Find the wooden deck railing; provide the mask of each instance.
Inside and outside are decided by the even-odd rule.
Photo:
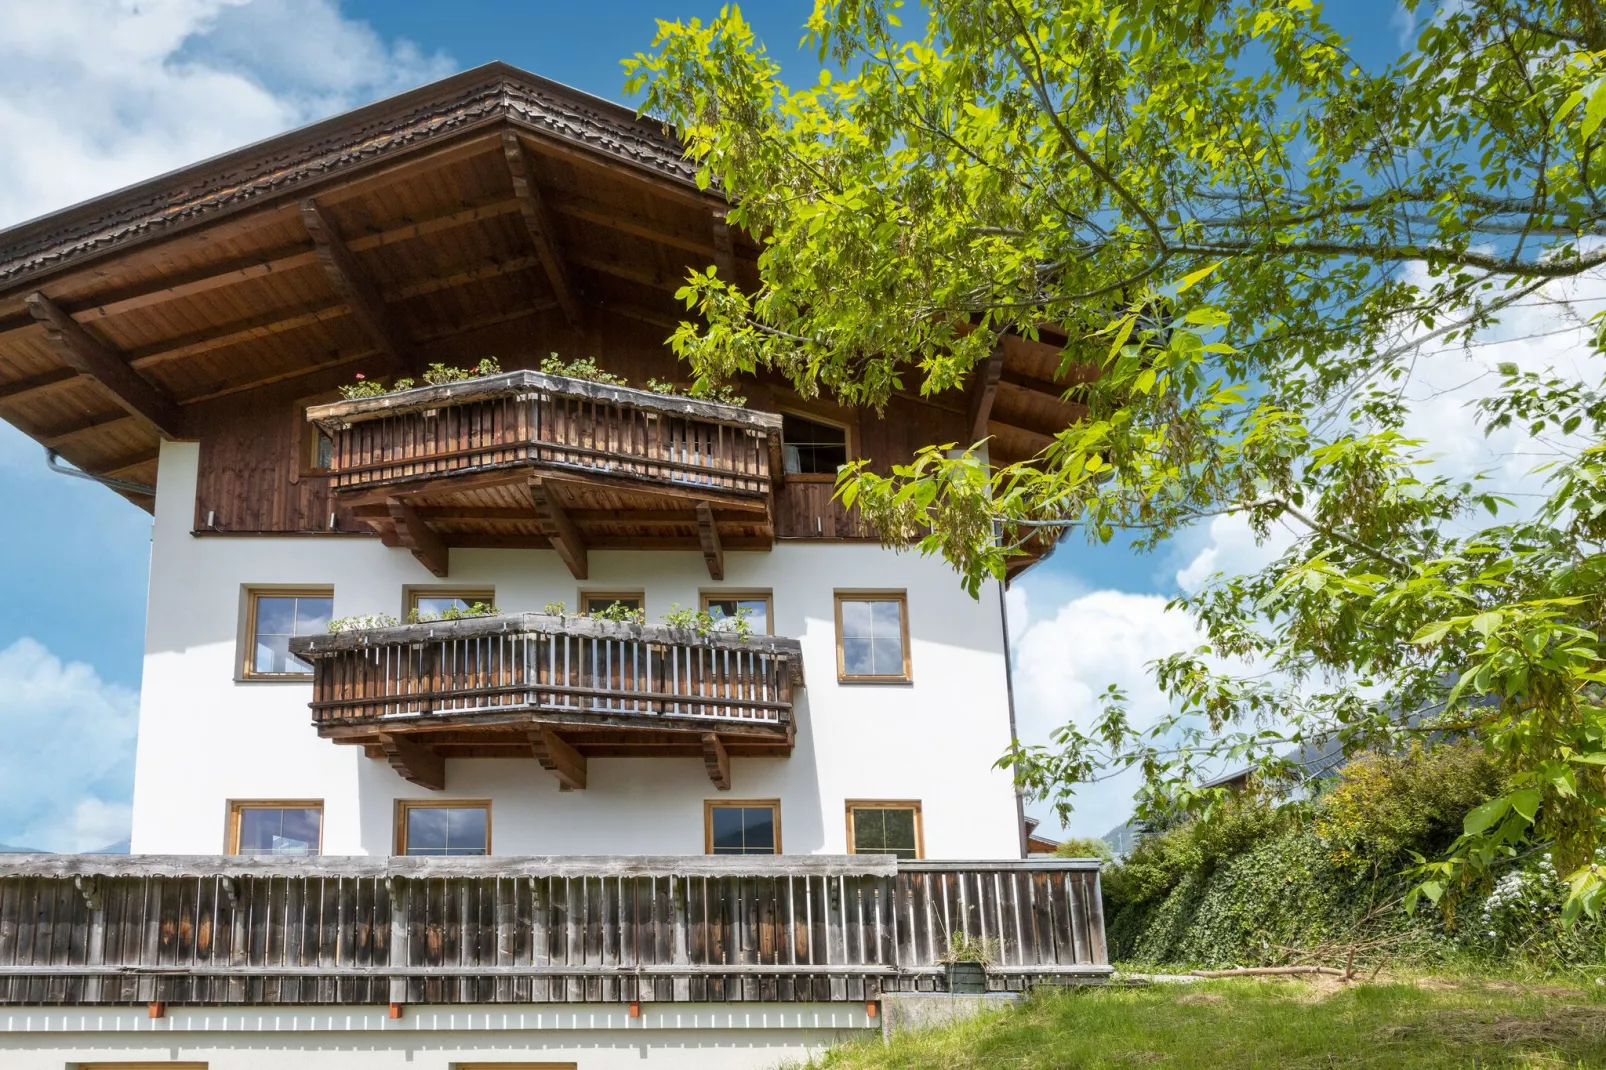
[[[316,723],[359,722],[412,717],[460,717],[477,713],[506,713],[521,709],[559,715],[759,721],[784,726],[790,722],[794,687],[802,684],[801,645],[794,639],[716,632],[701,636],[689,629],[540,614],[514,614],[303,637],[292,641],[293,651],[314,665],[312,709]]]
[[[1108,975],[1097,861],[897,862],[886,855],[758,858],[383,858],[243,859],[206,857],[0,856],[0,1005],[169,1003],[260,1004],[504,1003],[604,1001],[866,1001],[888,992],[945,990],[942,956],[954,932],[999,943],[1003,952],[988,976],[992,990],[1018,990],[1033,984],[1100,980]]]
[[[309,408],[307,417],[332,437],[331,486],[342,491],[526,465],[579,471],[751,496],[770,493],[772,445],[778,441],[781,417],[734,406],[526,371],[515,371],[464,382]]]

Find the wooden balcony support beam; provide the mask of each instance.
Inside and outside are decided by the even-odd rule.
[[[400,497],[391,497],[386,502],[388,515],[395,524],[396,537],[402,546],[409,550],[421,564],[437,577],[446,578],[449,571],[449,549],[440,536],[432,530],[414,507]]]
[[[25,301],[30,313],[40,323],[66,363],[77,372],[98,382],[124,410],[152,425],[164,438],[183,438],[183,421],[180,406],[168,394],[139,375],[121,355],[94,337],[43,293],[35,291]]]
[[[711,579],[721,582],[724,578],[724,553],[711,502],[697,502],[695,509],[700,543]]]
[[[379,292],[365,273],[347,244],[324,215],[314,198],[307,198],[299,203],[302,222],[315,243],[317,258],[333,286],[388,362],[390,371],[408,371],[414,363],[411,344],[396,327]]]
[[[528,488],[539,526],[575,578],[583,580],[588,579],[588,562],[586,545],[580,533],[570,518],[560,499],[555,485],[536,476],[528,481]]]
[[[404,780],[431,790],[444,791],[446,786],[445,779],[444,760],[437,750],[415,742],[403,735],[386,733],[379,733],[376,738],[389,763]]]
[[[578,290],[568,266],[561,256],[552,215],[536,183],[527,152],[517,134],[511,131],[504,131],[502,137],[504,153],[514,192],[523,219],[564,316],[573,327],[581,322]]]
[[[563,786],[576,790],[584,790],[587,785],[587,759],[553,730],[541,728],[529,732],[530,747],[536,760],[545,769],[553,774]]]
[[[727,791],[731,789],[728,753],[720,737],[715,733],[704,733],[701,738],[703,756],[707,773],[718,791]]]
[[[987,426],[1003,370],[1003,353],[1000,347],[986,361],[975,369],[976,380],[972,388],[967,420],[969,432],[968,444],[980,442],[987,434]]]
[[[736,285],[736,273],[734,248],[726,211],[717,209],[713,212],[712,225],[715,264],[719,276],[732,286]]]

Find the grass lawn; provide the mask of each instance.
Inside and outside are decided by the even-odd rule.
[[[1424,979],[1344,985],[1334,980],[1233,980],[1042,993],[1018,1007],[945,1029],[900,1036],[891,1046],[865,1040],[834,1049],[812,1065],[835,1070],[929,1067],[1047,1068],[1116,1067],[1218,1068],[1439,1067],[1606,1067],[1606,989],[1585,978],[1579,988],[1556,982]]]

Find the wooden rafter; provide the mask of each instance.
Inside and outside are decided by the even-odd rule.
[[[84,435],[137,419],[132,414],[120,412],[113,414],[96,416],[69,426],[54,429],[35,435],[42,445],[49,449],[56,449]]]
[[[390,497],[386,503],[388,515],[394,523],[397,540],[427,569],[437,577],[446,578],[449,571],[449,549],[439,535],[434,532],[413,506],[400,497]]]
[[[405,371],[414,364],[411,344],[398,330],[379,293],[362,269],[347,244],[329,222],[313,198],[302,200],[300,207],[302,220],[315,243],[318,259],[330,281],[388,362],[392,371]]]
[[[559,249],[556,230],[549,210],[536,183],[528,155],[518,135],[511,131],[504,131],[502,138],[505,159],[523,220],[564,316],[572,326],[578,326],[581,320],[578,289]]]
[[[975,443],[986,437],[988,420],[992,410],[1003,368],[1003,352],[999,348],[976,371],[976,380],[972,387],[967,420],[969,433],[968,442]]]
[[[706,733],[701,736],[702,750],[706,770],[717,790],[726,791],[731,789],[729,758],[726,748],[719,736],[714,733]]]
[[[45,295],[36,291],[26,299],[27,308],[45,330],[67,364],[80,374],[95,380],[129,413],[147,422],[166,438],[183,438],[183,420],[179,405],[163,391],[140,376],[122,356],[94,337]]]
[[[587,785],[587,759],[554,731],[544,728],[536,728],[529,732],[530,748],[537,762],[556,777],[563,786],[576,790],[584,790]]]
[[[160,456],[160,450],[150,450],[135,455],[114,459],[104,466],[97,474],[115,477],[124,475],[132,471],[158,461]]]
[[[404,780],[431,790],[444,791],[446,786],[444,760],[440,753],[428,746],[417,743],[403,735],[386,733],[380,733],[376,738],[389,763]]]
[[[576,579],[588,579],[588,563],[586,543],[569,516],[559,497],[555,486],[539,477],[528,480],[528,489],[540,528]]]
[[[215,328],[211,328],[149,347],[131,355],[129,362],[135,368],[142,369],[247,342],[260,340],[351,314],[351,307],[344,302],[337,300],[289,310],[278,310]]]
[[[550,207],[560,215],[577,219],[606,229],[686,251],[701,257],[707,257],[714,251],[710,236],[688,234],[655,221],[624,207],[603,204],[573,195],[549,197]]]
[[[724,553],[712,505],[708,502],[698,502],[695,507],[700,544],[710,576],[714,581],[722,581],[724,577]]]
[[[60,368],[13,381],[0,388],[0,404],[18,403],[32,397],[37,397],[78,380],[79,376],[77,370],[70,368]]]

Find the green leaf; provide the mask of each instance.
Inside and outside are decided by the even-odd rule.
[[[1480,835],[1502,818],[1511,809],[1511,800],[1505,796],[1488,801],[1471,811],[1464,817],[1464,834],[1470,837]]]
[[[1471,622],[1471,627],[1485,637],[1491,635],[1500,625],[1503,619],[1503,614],[1498,611],[1489,611],[1476,615]]]
[[[1509,798],[1511,808],[1526,820],[1532,822],[1539,807],[1542,796],[1538,788],[1525,788],[1512,793]]]
[[[1177,285],[1176,292],[1180,294],[1186,291],[1213,273],[1221,266],[1221,261],[1213,263],[1186,275]]]

